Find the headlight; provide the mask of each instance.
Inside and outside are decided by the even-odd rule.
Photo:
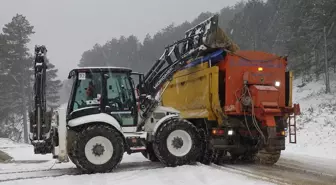
[[[275,84],[276,87],[279,87],[280,86],[280,82],[278,81],[276,81]]]

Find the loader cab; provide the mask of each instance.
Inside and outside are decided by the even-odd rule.
[[[131,77],[131,70],[127,68],[107,67],[101,67],[97,68],[91,67],[75,69],[71,71],[68,78],[73,78],[73,85],[67,108],[67,121],[76,118],[89,115],[103,113],[111,115],[119,122],[122,127],[135,126],[137,123],[138,116],[135,93],[133,81]]]

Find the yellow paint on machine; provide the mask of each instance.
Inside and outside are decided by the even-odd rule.
[[[186,119],[191,118],[205,118],[209,120],[218,120],[220,124],[221,116],[217,114],[223,113],[219,103],[218,90],[218,74],[219,70],[218,66],[209,67],[209,64],[206,62],[191,68],[185,69],[174,74],[173,79],[162,95],[162,104],[165,106],[173,107],[181,112],[181,116]]]

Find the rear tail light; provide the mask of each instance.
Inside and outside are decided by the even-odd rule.
[[[229,129],[227,130],[214,128],[213,130],[212,128],[212,134],[215,135],[219,135],[217,136],[222,135],[226,135],[231,136],[235,134],[234,131],[235,130]]]
[[[212,132],[213,135],[224,135],[224,133],[225,133],[223,129],[213,129]]]

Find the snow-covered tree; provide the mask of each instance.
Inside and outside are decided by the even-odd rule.
[[[7,107],[18,111],[17,113],[22,116],[24,132],[24,141],[28,143],[28,138],[27,115],[27,95],[29,91],[29,75],[30,77],[29,67],[31,66],[31,62],[28,58],[29,55],[27,45],[30,41],[30,36],[34,33],[33,28],[28,21],[25,16],[17,14],[17,15],[13,17],[11,22],[5,25],[3,29],[3,34],[6,40],[6,44],[9,48],[8,57],[6,62],[7,78],[10,84],[9,88],[1,89],[1,91],[10,92],[9,96],[5,105]]]
[[[0,84],[2,88],[0,88],[0,135],[3,137],[8,137],[17,140],[21,139],[21,134],[24,133],[24,141],[28,143],[28,122],[27,118],[28,110],[32,109],[33,98],[32,94],[33,90],[32,88],[33,82],[33,69],[34,59],[27,46],[30,41],[30,36],[36,32],[32,31],[34,27],[28,21],[24,15],[16,14],[8,24],[4,25],[3,32],[0,36]],[[49,107],[56,108],[59,98],[58,91],[61,86],[61,82],[57,78],[57,70],[54,65],[48,62],[47,79],[47,102]]]

